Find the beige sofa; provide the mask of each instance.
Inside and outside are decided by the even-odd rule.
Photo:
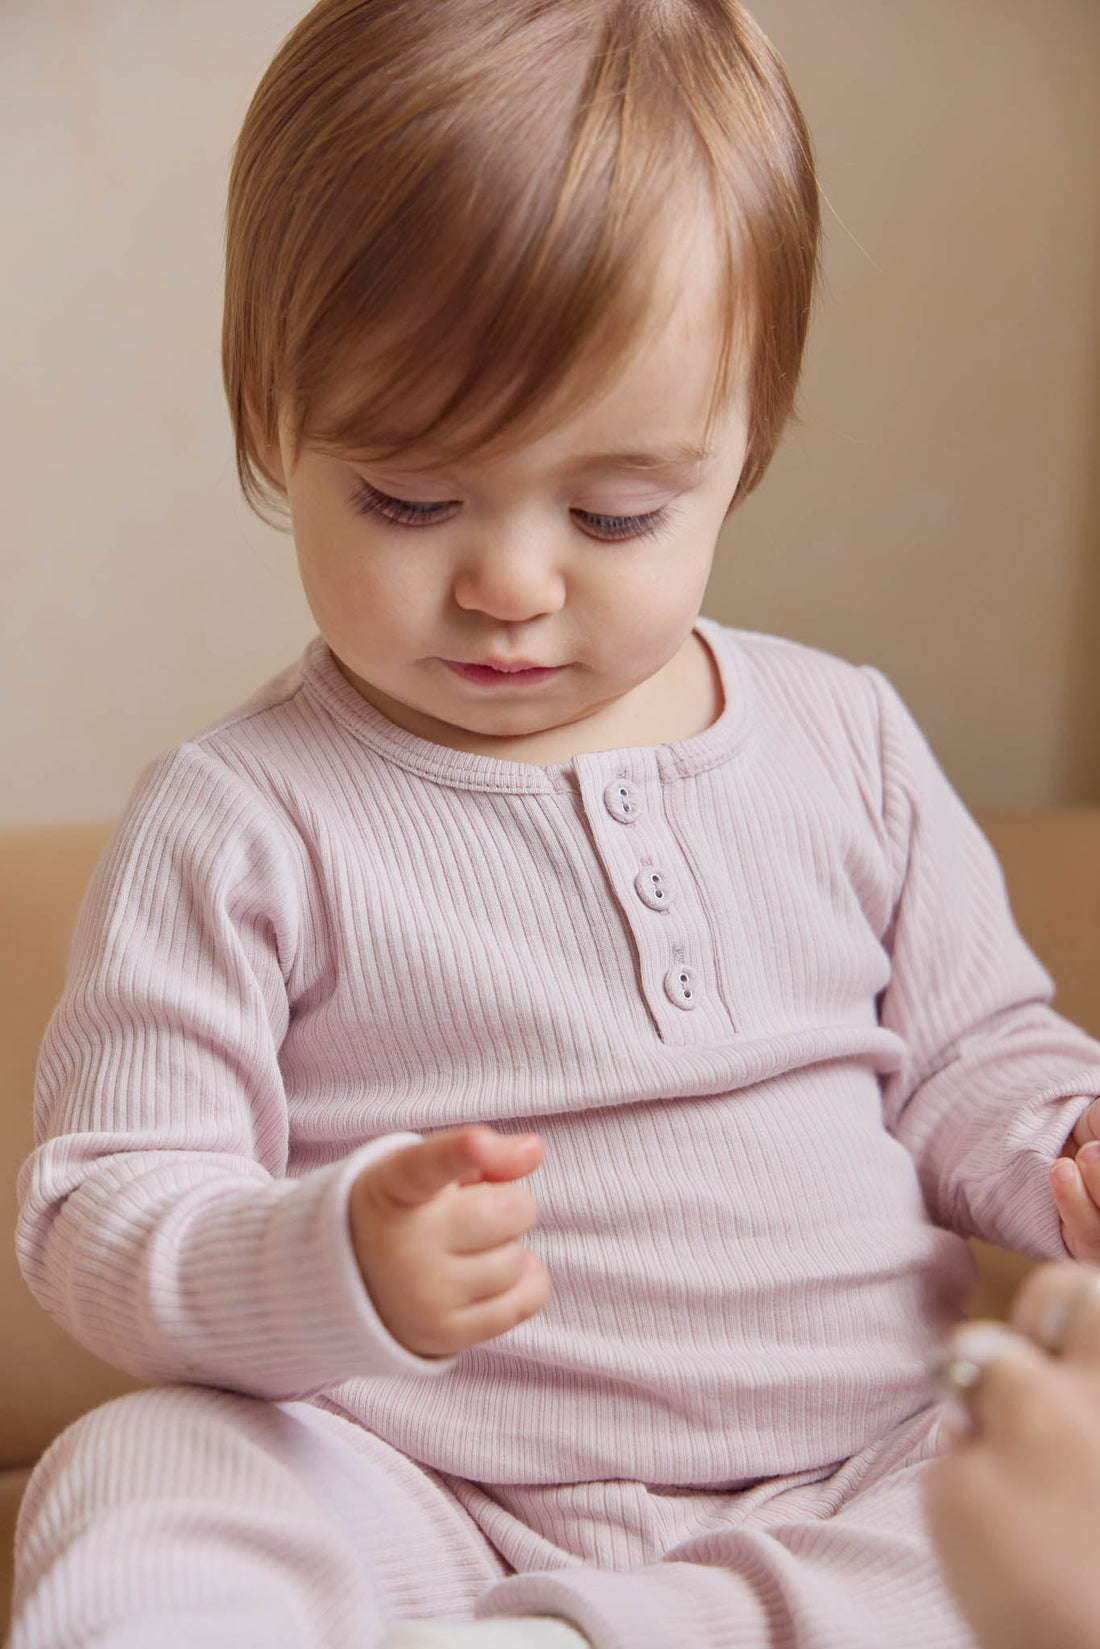
[[[0,999],[0,1156],[3,1162],[3,1223],[8,1235],[0,1262],[0,1306],[6,1326],[0,1376],[0,1621],[8,1617],[12,1538],[16,1511],[33,1462],[56,1434],[81,1413],[136,1384],[103,1364],[66,1336],[35,1304],[18,1275],[10,1235],[15,1219],[14,1174],[31,1145],[30,1107],[34,1061],[45,1022],[61,987],[73,915],[90,871],[110,832],[106,826],[43,829],[0,836],[0,924],[4,937]],[[1000,854],[1019,926],[1059,983],[1058,1009],[1100,1037],[1100,812],[1100,808],[983,814],[979,819]],[[974,1310],[1000,1316],[1028,1261],[978,1244],[982,1282]]]

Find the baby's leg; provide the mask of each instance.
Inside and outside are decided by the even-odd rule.
[[[591,1566],[511,1575],[480,1600],[476,1615],[559,1614],[585,1632],[596,1649],[665,1649],[676,1643],[697,1649],[931,1649],[975,1649],[974,1641],[946,1589],[924,1524],[919,1479],[934,1448],[935,1425],[922,1415],[824,1480],[777,1493],[775,1484],[737,1495],[710,1517],[710,1527],[671,1544],[662,1561],[619,1573]]]
[[[469,1620],[474,1601],[508,1570],[451,1492],[418,1465],[349,1421],[305,1402],[271,1403],[199,1386],[167,1386],[122,1397],[87,1414],[54,1442],[32,1476],[18,1522],[12,1649],[243,1649],[376,1649],[391,1622],[417,1617]]]

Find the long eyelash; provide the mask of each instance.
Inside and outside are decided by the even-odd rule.
[[[431,525],[436,518],[436,513],[442,507],[438,504],[421,505],[393,498],[370,487],[361,479],[353,494],[352,503],[359,513],[366,515],[375,515],[389,521],[411,526]]]
[[[574,513],[607,529],[608,540],[647,538],[656,537],[667,524],[673,511],[666,506],[658,510],[645,515],[635,517],[598,515],[590,512],[578,511]]]
[[[397,499],[376,490],[360,479],[351,501],[360,514],[377,516],[392,523],[414,527],[423,527],[433,525],[442,506],[438,504],[419,504]],[[577,510],[572,513],[595,525],[610,541],[656,537],[668,523],[674,512],[670,506],[639,516],[613,516]]]

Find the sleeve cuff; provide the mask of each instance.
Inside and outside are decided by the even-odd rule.
[[[326,1240],[332,1243],[334,1266],[347,1307],[349,1320],[355,1323],[358,1341],[371,1358],[372,1365],[368,1372],[358,1368],[357,1373],[434,1375],[452,1366],[458,1357],[423,1357],[406,1349],[386,1328],[377,1312],[361,1274],[351,1238],[348,1204],[353,1183],[366,1165],[393,1151],[419,1142],[423,1136],[415,1133],[401,1133],[383,1137],[368,1144],[340,1163],[329,1193],[324,1200],[322,1222],[326,1230]]]
[[[351,1239],[347,1208],[352,1182],[367,1164],[422,1138],[413,1132],[380,1136],[339,1161],[292,1181],[278,1183],[243,1205],[240,1196],[207,1205],[202,1214],[201,1259],[192,1276],[192,1298],[215,1330],[221,1354],[206,1340],[221,1370],[232,1368],[231,1385],[274,1401],[311,1396],[353,1378],[415,1374],[428,1379],[441,1377],[457,1359],[422,1357],[406,1349],[383,1325],[361,1276]],[[197,1364],[183,1376],[220,1384],[225,1377]]]

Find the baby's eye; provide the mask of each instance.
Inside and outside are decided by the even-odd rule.
[[[402,526],[423,527],[436,524],[451,506],[448,502],[425,504],[398,499],[379,491],[360,479],[352,498],[354,508],[363,515],[373,515]],[[666,507],[638,516],[610,515],[576,509],[572,513],[588,530],[600,538],[615,540],[655,536],[668,521],[671,511]]]
[[[394,498],[371,487],[361,479],[353,494],[352,502],[357,511],[364,515],[375,515],[402,525],[419,526],[434,524],[439,519],[439,512],[444,511],[450,506],[446,503],[421,504]]]
[[[617,516],[574,510],[573,514],[594,527],[597,536],[613,539],[655,536],[667,522],[671,511],[665,507],[644,515],[634,516]]]

